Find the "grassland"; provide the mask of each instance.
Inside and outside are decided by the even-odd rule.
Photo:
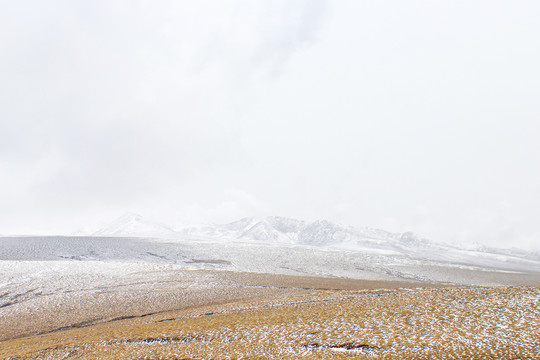
[[[216,304],[115,321],[0,342],[0,358],[15,359],[90,359],[239,359],[243,358],[370,359],[466,359],[539,359],[540,353],[540,287],[501,287],[497,288],[423,288],[367,290],[307,290],[302,293],[281,294],[271,298],[252,299],[225,304]]]

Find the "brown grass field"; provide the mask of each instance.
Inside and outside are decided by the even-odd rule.
[[[277,290],[260,297],[252,297],[221,303],[208,302],[197,306],[119,320],[98,322],[91,325],[0,341],[0,359],[262,359],[266,358],[285,359],[483,359],[540,359],[540,287],[477,287],[473,288],[431,287],[419,287],[415,284],[378,283],[383,289],[376,289],[376,283],[326,279],[262,276],[244,275],[244,282]]]

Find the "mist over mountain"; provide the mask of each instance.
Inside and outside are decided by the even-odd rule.
[[[127,213],[91,235],[98,236],[123,237],[166,237],[175,234],[175,231],[170,227],[144,219],[141,215],[133,213]]]
[[[433,241],[410,232],[397,233],[366,227],[357,228],[324,220],[306,221],[276,216],[260,218],[244,218],[227,224],[208,224],[177,227],[149,220],[138,214],[126,214],[90,235],[68,236],[0,237],[0,260],[11,261],[46,261],[55,263],[68,261],[108,263],[120,262],[126,266],[133,263],[158,264],[190,270],[217,270],[275,274],[300,275],[379,280],[398,280],[471,285],[494,285],[534,283],[540,273],[540,254],[519,249],[504,249],[475,245],[461,246]]]
[[[317,249],[374,255],[389,258],[399,258],[412,260],[433,261],[456,264],[482,265],[495,268],[524,269],[531,267],[540,268],[540,253],[515,248],[507,249],[471,244],[463,246],[432,241],[412,232],[394,233],[379,229],[364,227],[358,228],[334,223],[324,220],[306,221],[277,216],[259,218],[249,217],[225,224],[209,224],[190,226],[175,227],[148,220],[137,214],[126,214],[96,232],[91,236],[122,237],[135,237],[177,242],[194,241],[202,241],[225,244],[238,244],[247,243],[303,247]]]
[[[210,224],[191,226],[174,227],[146,219],[138,214],[130,213],[124,215],[92,234],[92,236],[125,237],[142,237],[169,238],[176,239],[184,237],[205,240],[251,241],[318,246],[331,246],[351,244],[382,245],[388,245],[389,243],[413,246],[426,246],[434,243],[411,232],[399,233],[392,233],[384,230],[366,227],[358,228],[337,224],[324,220],[317,220],[312,222],[277,216],[271,216],[263,218],[248,217],[226,224]]]

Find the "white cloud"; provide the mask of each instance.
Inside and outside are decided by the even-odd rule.
[[[536,246],[540,209],[538,175],[540,129],[536,101],[540,94],[540,52],[536,46],[540,32],[535,14],[540,10],[538,2],[405,2],[239,1],[226,2],[151,2],[101,1],[86,3],[20,1],[0,5],[0,68],[3,76],[0,85],[0,232],[65,231],[130,210],[168,220],[228,221],[241,216],[274,214],[304,218],[325,218],[352,224],[384,227],[394,231],[412,230],[437,240],[497,243],[513,241]]]

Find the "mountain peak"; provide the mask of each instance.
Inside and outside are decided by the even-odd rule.
[[[318,220],[310,222],[278,216],[268,216],[263,218],[247,217],[227,224],[190,227],[176,231],[165,225],[148,220],[136,213],[126,213],[93,235],[98,236],[170,238],[194,238],[210,240],[254,241],[259,242],[310,245],[308,246],[353,247],[369,248],[374,247],[400,247],[421,248],[428,245],[430,242],[410,232],[400,234],[387,232],[379,229],[365,228],[357,228],[336,224],[326,220]]]
[[[93,236],[134,237],[170,237],[175,234],[175,231],[167,226],[147,220],[137,213],[126,213],[114,221],[104,228],[94,233]]]

